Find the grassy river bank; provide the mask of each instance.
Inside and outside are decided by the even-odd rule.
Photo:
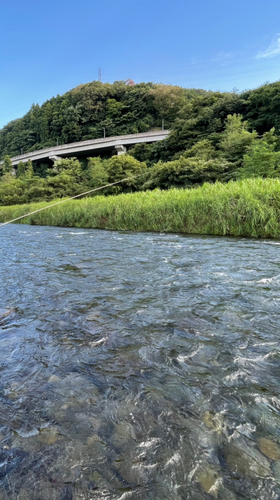
[[[190,189],[171,189],[167,191],[155,190],[115,196],[99,196],[70,201],[22,219],[20,223],[29,224],[121,230],[173,232],[216,235],[225,235],[268,238],[280,238],[280,179],[262,179],[258,178],[223,184],[205,184],[201,187]],[[49,205],[45,202],[20,205],[0,207],[0,222],[4,222]]]

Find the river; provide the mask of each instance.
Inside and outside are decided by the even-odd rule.
[[[136,233],[15,225],[0,229],[1,260],[0,319],[0,499],[43,500],[90,500],[94,499],[173,500],[271,500],[280,498],[280,352],[279,348],[280,290],[280,241],[258,240],[148,233]]]

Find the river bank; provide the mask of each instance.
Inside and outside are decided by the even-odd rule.
[[[18,222],[28,224],[67,227],[76,227],[117,230],[173,232],[181,233],[237,236],[267,238],[280,238],[280,179],[248,179],[241,181],[227,183],[205,184],[199,188],[187,189],[171,189],[167,191],[155,190],[115,196],[99,196],[70,201],[24,218]],[[47,202],[0,207],[0,222],[5,222],[48,205]]]

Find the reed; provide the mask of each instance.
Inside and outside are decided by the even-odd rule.
[[[23,219],[21,223],[30,224],[122,230],[174,232],[198,234],[223,235],[269,238],[280,238],[280,179],[263,179],[259,178],[242,180],[237,182],[206,184],[199,188],[187,189],[171,189],[166,191],[155,190],[115,196],[98,196],[70,201]],[[0,221],[3,222],[48,205],[42,202],[33,204],[4,207],[0,207]]]

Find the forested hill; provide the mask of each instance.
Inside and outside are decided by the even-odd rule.
[[[187,104],[189,100],[195,98],[199,95],[206,95],[207,91],[192,89],[184,89],[178,86],[162,85],[147,83],[134,84],[130,81],[126,82],[122,81],[111,84],[94,81],[93,82],[81,85],[60,96],[55,97],[45,102],[41,107],[37,104],[32,106],[29,112],[22,118],[13,121],[6,125],[0,132],[0,157],[2,158],[6,155],[14,156],[19,154],[55,145],[60,144],[103,137],[105,127],[107,136],[127,134],[147,131],[154,127],[161,127],[164,118],[166,129],[173,124],[179,110]]]
[[[280,82],[265,85],[257,89],[240,94],[232,93],[208,92],[165,85],[145,84],[129,85],[122,81],[111,84],[93,82],[78,87],[39,106],[35,106],[22,118],[10,123],[0,131],[0,152],[4,160],[0,169],[0,205],[8,205],[59,198],[73,195],[115,182],[132,175],[135,179],[106,190],[103,194],[112,194],[174,187],[187,188],[201,185],[207,182],[225,182],[254,177],[280,177]],[[19,163],[15,173],[9,156],[37,149],[63,143],[101,137],[105,127],[107,136],[146,131],[161,126],[163,118],[166,126],[172,130],[167,139],[151,144],[137,144],[129,149],[127,155],[107,157],[57,159],[54,165],[39,163]]]
[[[41,105],[33,105],[30,110],[24,117],[11,122],[0,131],[0,159],[6,155],[14,156],[19,154],[60,144],[103,137],[104,127],[108,136],[144,132],[162,125],[162,118],[166,128],[171,128],[172,132],[169,138],[161,143],[150,146],[141,145],[132,152],[135,157],[150,164],[160,160],[169,161],[202,140],[209,139],[215,148],[219,142],[220,134],[224,131],[227,116],[235,114],[242,116],[242,120],[246,121],[249,131],[255,130],[260,136],[274,127],[277,136],[280,132],[280,82],[265,85],[254,90],[238,93],[207,92],[200,89],[186,89],[176,86],[148,83],[133,84],[122,81],[111,84],[95,81],[77,87],[61,96],[54,97]]]

